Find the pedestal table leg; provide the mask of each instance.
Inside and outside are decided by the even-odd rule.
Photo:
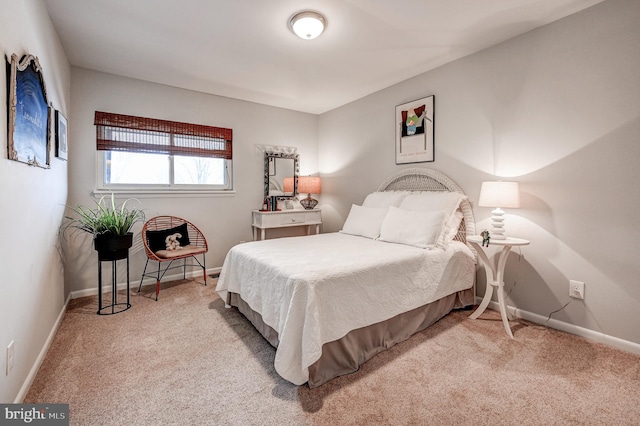
[[[131,306],[130,305],[130,277],[129,262],[129,258],[128,253],[126,258],[127,272],[127,284],[126,288],[127,294],[127,307]]]
[[[478,255],[485,267],[487,281],[485,294],[481,303],[478,308],[469,318],[476,319],[485,311],[491,300],[494,286],[498,294],[498,301],[502,322],[509,337],[513,339],[513,335],[509,325],[506,309],[506,305],[504,291],[504,271],[507,259],[511,246],[507,245],[503,246],[498,258],[497,264],[492,263],[482,248],[476,243],[472,243],[476,249]]]
[[[112,299],[111,308],[112,314],[115,313],[115,308],[117,301],[117,285],[116,283],[117,279],[117,275],[116,262],[114,259],[112,262]]]
[[[98,300],[99,304],[98,313],[99,315],[102,308],[102,272],[101,263],[102,263],[99,259],[98,264]]]

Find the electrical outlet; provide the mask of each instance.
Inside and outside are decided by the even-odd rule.
[[[15,356],[14,349],[14,341],[11,341],[7,347],[6,352],[6,375],[8,376],[11,370],[13,369]]]
[[[570,286],[569,293],[570,297],[580,299],[584,299],[585,283],[580,281],[570,280]]]

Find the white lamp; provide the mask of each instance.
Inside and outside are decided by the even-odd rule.
[[[289,22],[289,26],[292,31],[302,39],[309,40],[316,38],[323,32],[327,22],[326,18],[322,15],[313,11],[303,11],[294,15]]]
[[[492,211],[492,225],[490,233],[491,239],[502,240],[506,239],[504,223],[504,212],[502,208],[520,208],[519,187],[518,182],[498,181],[482,182],[478,206],[484,207],[493,207],[496,209]]]

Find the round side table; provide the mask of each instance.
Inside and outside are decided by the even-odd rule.
[[[485,293],[482,301],[478,308],[470,315],[469,319],[477,319],[486,309],[492,298],[494,287],[497,290],[499,307],[501,316],[507,334],[511,339],[513,336],[507,317],[504,291],[504,271],[508,254],[513,246],[524,246],[530,244],[528,240],[517,238],[508,237],[502,240],[496,239],[490,239],[490,245],[495,246],[502,247],[496,263],[490,261],[482,245],[483,240],[481,236],[471,236],[466,239],[476,249],[478,256],[485,266],[486,277],[487,283]]]

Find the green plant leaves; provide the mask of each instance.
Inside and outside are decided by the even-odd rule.
[[[143,211],[139,209],[127,209],[126,205],[130,199],[126,200],[119,206],[116,205],[115,196],[112,192],[110,204],[105,195],[95,202],[96,206],[92,209],[85,206],[79,206],[70,209],[75,213],[77,217],[67,217],[70,221],[69,226],[95,235],[106,233],[111,233],[117,235],[126,235],[131,229],[134,224],[139,221],[144,221],[145,216]]]

